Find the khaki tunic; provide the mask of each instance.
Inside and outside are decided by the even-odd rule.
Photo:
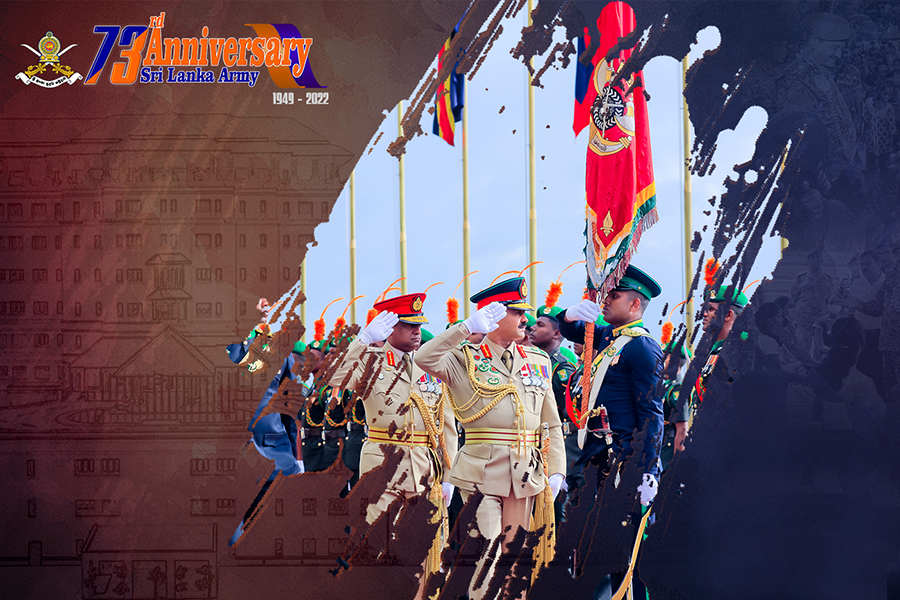
[[[440,385],[435,385],[436,392],[420,390],[418,381],[425,374],[413,361],[412,380],[407,374],[401,362],[404,353],[394,348],[387,341],[382,348],[370,348],[354,340],[349,346],[347,354],[329,382],[331,386],[354,390],[362,378],[367,364],[373,354],[377,357],[374,364],[376,380],[368,396],[363,399],[368,427],[390,429],[393,423],[397,429],[396,438],[403,439],[404,432],[427,432],[423,418],[410,399],[410,393],[415,392],[430,406],[436,406],[440,399]],[[423,478],[430,487],[435,477],[431,450],[426,446],[408,446],[396,445],[403,455],[399,466],[387,489],[400,490],[417,494],[427,490]],[[360,476],[383,464],[384,456],[380,442],[367,440],[363,444],[360,462]],[[449,404],[445,402],[443,436],[446,449],[452,463],[457,452],[458,440],[455,420]],[[442,480],[447,481],[449,477],[449,465],[444,465]],[[388,359],[388,353],[393,354],[393,368]],[[344,384],[347,374],[351,373],[349,381]],[[435,415],[436,422],[440,416]]]
[[[547,374],[553,373],[550,359],[542,350],[530,347],[521,347],[527,358],[523,358],[515,343],[504,349],[487,338],[483,341],[492,356],[487,360],[476,360],[475,377],[477,381],[491,385],[515,383],[524,411],[523,418],[517,422],[515,396],[507,394],[488,412],[476,420],[460,424],[467,431],[474,428],[513,429],[523,426],[525,431],[538,432],[544,421],[550,426],[549,474],[566,474],[566,460],[561,425],[552,388],[525,384],[521,368],[527,364],[546,366]],[[540,449],[528,446],[517,450],[516,446],[466,443],[457,455],[448,480],[462,490],[474,491],[476,487],[485,495],[522,498],[536,495],[544,489],[546,482]],[[467,355],[486,358],[479,345],[462,344],[468,335],[461,323],[432,339],[414,356],[416,365],[449,385],[453,403],[458,407],[468,405],[475,395],[468,373]],[[481,397],[459,416],[463,419],[471,417],[490,404],[491,400]],[[513,360],[512,372],[501,361],[504,350],[510,350]]]

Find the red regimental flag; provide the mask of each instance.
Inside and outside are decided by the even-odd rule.
[[[621,80],[614,86],[610,85],[632,53],[632,49],[622,50],[616,57],[607,62],[606,55],[619,40],[632,32],[636,25],[632,8],[623,2],[612,2],[602,10],[599,21],[600,45],[593,61],[595,65],[588,94],[594,96],[591,111],[586,174],[587,229],[586,252],[588,272],[595,287],[601,290],[600,298],[618,281],[628,264],[642,232],[657,220],[655,189],[652,164],[647,104],[643,92],[643,76],[641,71]]]

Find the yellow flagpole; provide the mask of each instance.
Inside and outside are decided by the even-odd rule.
[[[683,112],[684,148],[684,225],[685,247],[685,269],[686,291],[690,290],[694,272],[693,255],[691,248],[692,228],[692,194],[690,160],[691,148],[689,111],[687,103],[682,93]],[[688,346],[693,333],[694,327],[694,305],[692,295],[685,307]],[[688,68],[688,56],[686,55],[682,62],[682,92],[686,83],[686,75]]]
[[[463,275],[470,273],[470,256],[469,252],[470,246],[469,199],[468,164],[468,149],[467,132],[469,123],[467,114],[468,100],[468,87],[467,84],[464,88],[464,99],[462,119],[462,150],[463,172]],[[471,311],[469,278],[465,278],[463,285],[463,294],[464,316],[468,319]]]
[[[529,161],[529,263],[537,262],[536,253],[537,218],[536,213],[535,158],[534,109],[534,88],[532,84],[532,77],[530,71],[526,70],[528,89],[528,131],[529,151],[528,155]],[[533,306],[537,307],[537,266],[533,264],[529,269],[529,303]],[[528,0],[528,9],[527,20],[528,26],[532,27],[532,20],[533,0]]]
[[[399,160],[399,209],[400,231],[399,235],[400,247],[400,274],[402,278],[401,285],[401,294],[407,294],[407,243],[405,221],[405,182],[404,157],[401,153]],[[402,119],[403,105],[402,101],[397,106],[398,137],[403,135]]]
[[[350,253],[350,298],[356,298],[356,249],[355,226],[355,170],[350,174],[349,203]],[[350,323],[356,323],[356,304],[352,303],[350,309]]]

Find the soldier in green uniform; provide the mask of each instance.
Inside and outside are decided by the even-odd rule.
[[[664,346],[663,393],[664,426],[662,446],[660,453],[660,459],[663,473],[674,455],[674,442],[676,433],[675,420],[676,410],[684,373],[684,367],[692,359],[692,352],[682,343],[678,343],[673,340]]]
[[[577,366],[579,359],[573,351],[563,346],[560,346],[559,350],[563,357],[574,366]]]
[[[583,466],[574,464],[582,454],[577,442],[577,426],[569,419],[566,408],[566,387],[571,376],[575,370],[575,365],[563,356],[561,344],[564,339],[559,330],[559,315],[563,312],[562,308],[541,306],[537,311],[537,320],[530,333],[531,344],[543,350],[549,357],[552,367],[551,384],[562,424],[566,456],[566,483],[561,490],[572,495],[584,483]],[[556,517],[559,522],[565,517],[565,507],[566,499],[561,492],[555,500]]]
[[[708,292],[703,321],[703,330],[708,333],[718,332],[703,366],[689,393],[680,392],[674,418],[675,429],[674,448],[676,452],[682,450],[694,411],[699,407],[711,377],[727,377],[727,369],[719,357],[725,342],[732,329],[734,322],[748,304],[748,297],[738,289],[732,289],[729,300],[729,285],[721,285],[714,293]]]
[[[307,383],[309,399],[299,415],[302,457],[307,471],[322,471],[328,469],[338,457],[340,445],[338,440],[346,437],[346,420],[343,407],[337,403],[329,410],[333,393],[332,387],[313,379]],[[331,348],[326,340],[315,340],[309,344],[310,355],[317,360],[320,367]],[[311,376],[315,377],[318,369],[314,369]]]

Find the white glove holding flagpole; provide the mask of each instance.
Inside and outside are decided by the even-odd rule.
[[[570,322],[581,321],[592,323],[597,319],[600,314],[600,308],[598,304],[590,300],[585,299],[578,304],[568,308],[565,313],[565,319]]]
[[[376,316],[369,324],[359,335],[357,339],[362,344],[367,345],[385,340],[392,332],[394,327],[399,321],[399,317],[394,313],[389,311],[385,311]]]
[[[475,313],[465,320],[463,324],[470,334],[485,334],[495,330],[498,326],[498,321],[505,317],[507,312],[506,307],[498,302],[492,302]]]

